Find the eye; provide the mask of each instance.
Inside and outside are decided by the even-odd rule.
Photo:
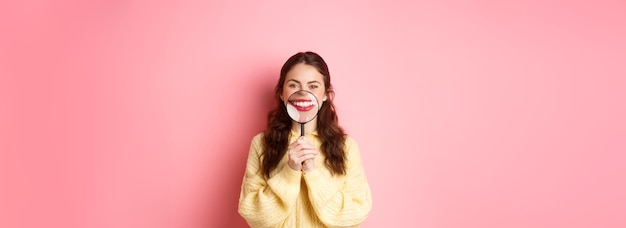
[[[291,83],[287,85],[289,88],[296,88],[299,86],[295,85],[297,84]]]
[[[311,89],[315,89],[319,88],[319,86],[314,84],[315,85],[311,85],[310,88]]]

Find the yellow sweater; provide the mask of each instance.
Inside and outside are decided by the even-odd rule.
[[[238,211],[252,228],[261,227],[315,228],[320,227],[358,227],[366,218],[372,206],[371,194],[362,165],[359,150],[356,142],[350,136],[346,140],[345,147],[347,155],[346,175],[332,175],[324,163],[324,157],[321,152],[315,159],[316,171],[304,173],[300,171],[295,171],[287,165],[288,155],[286,154],[268,179],[262,175],[260,167],[262,151],[262,134],[258,134],[252,140],[241,190]],[[316,133],[311,133],[306,136],[311,143],[319,148],[320,141]],[[299,135],[292,132],[290,136],[290,143],[296,140]]]

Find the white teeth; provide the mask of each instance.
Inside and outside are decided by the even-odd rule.
[[[313,102],[309,101],[310,102],[293,102],[294,105],[302,107],[308,107],[313,105]]]

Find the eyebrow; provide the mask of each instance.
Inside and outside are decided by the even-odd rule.
[[[310,81],[306,84],[310,84],[315,83],[322,84],[318,81]],[[293,81],[297,83],[302,83],[299,81],[294,79],[290,79],[287,81]]]

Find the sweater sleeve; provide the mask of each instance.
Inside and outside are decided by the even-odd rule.
[[[357,144],[350,138],[346,138],[346,152],[348,156],[345,178],[341,182],[334,181],[332,177],[317,170],[303,174],[309,190],[309,196],[315,212],[320,220],[327,226],[332,227],[352,227],[359,226],[366,218],[372,206],[371,192],[366,178],[362,164],[359,150]]]
[[[268,179],[264,177],[260,169],[261,155],[262,148],[261,145],[261,133],[252,140],[239,200],[238,211],[251,227],[276,227],[283,223],[294,208],[295,203],[299,193],[302,174],[300,171],[295,171],[287,166]]]

